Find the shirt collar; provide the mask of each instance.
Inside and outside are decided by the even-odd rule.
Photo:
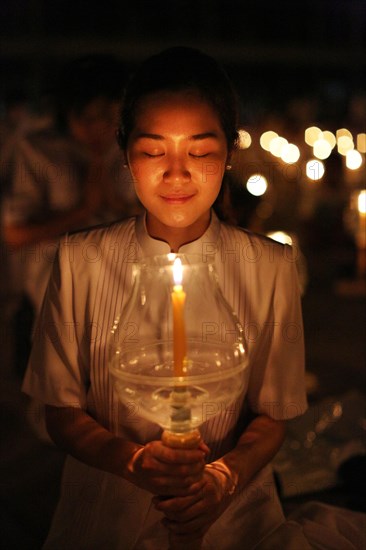
[[[219,236],[220,230],[220,222],[213,210],[211,210],[211,218],[209,226],[202,236],[196,240],[187,244],[183,245],[179,248],[179,253],[190,254],[207,254],[208,251],[214,248]],[[146,212],[136,218],[135,229],[137,240],[142,250],[144,256],[152,256],[156,255],[167,254],[171,252],[169,244],[163,241],[151,237],[148,232],[146,226]]]

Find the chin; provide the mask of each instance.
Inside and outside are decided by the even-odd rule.
[[[194,226],[196,223],[200,221],[200,217],[199,216],[195,217],[177,213],[178,214],[172,215],[174,216],[169,216],[165,224],[169,227],[179,229],[179,228],[184,229]]]
[[[189,225],[190,225],[190,221],[187,221],[187,217],[185,215],[181,214],[174,214],[176,215],[170,217],[170,225],[173,227],[185,227]]]

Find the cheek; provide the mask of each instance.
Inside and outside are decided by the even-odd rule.
[[[221,160],[209,159],[211,160],[204,161],[195,167],[195,173],[197,180],[204,184],[210,183],[214,185],[218,182],[221,184],[225,169],[225,164]]]
[[[132,178],[134,184],[135,190],[140,200],[143,202],[143,198],[146,194],[151,192],[151,191],[154,186],[154,178],[152,173],[150,169],[143,163],[130,161],[129,165]]]
[[[133,178],[135,182],[142,184],[150,184],[157,183],[160,181],[163,171],[162,167],[158,166],[154,163],[140,159],[136,159],[129,155],[128,159],[130,170]]]
[[[131,174],[134,180],[135,180],[139,179],[144,172],[144,162],[142,162],[140,157],[135,153],[133,147],[132,148],[128,146],[126,150],[126,159],[128,163]]]
[[[128,157],[128,163],[129,167],[132,177],[135,182],[139,180],[143,171],[143,170],[140,163],[136,162],[132,159]]]

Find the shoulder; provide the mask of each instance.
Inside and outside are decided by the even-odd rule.
[[[126,219],[120,220],[110,223],[104,223],[70,232],[63,238],[70,242],[92,242],[101,243],[112,238],[118,237],[120,240],[127,239],[134,234],[136,217],[131,217]]]
[[[253,232],[246,229],[221,222],[220,242],[221,254],[228,253],[230,249],[241,261],[245,261],[251,263],[266,264],[281,263],[282,260],[291,261],[293,254],[292,249],[289,245],[280,243],[264,235]]]
[[[59,245],[60,255],[70,260],[70,258],[86,260],[90,262],[95,262],[105,259],[110,256],[117,257],[121,251],[135,241],[135,226],[136,218],[132,217],[124,220],[111,223],[94,226],[68,233],[61,238]]]

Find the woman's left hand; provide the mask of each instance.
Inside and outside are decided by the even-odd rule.
[[[175,536],[179,542],[189,542],[194,540],[201,539],[209,528],[223,512],[227,507],[231,501],[230,496],[233,484],[223,472],[215,469],[214,464],[206,466],[203,475],[204,485],[197,493],[182,497],[175,497],[167,499],[156,497],[154,501],[156,509],[164,513],[165,517],[162,522],[170,532],[174,540]]]

